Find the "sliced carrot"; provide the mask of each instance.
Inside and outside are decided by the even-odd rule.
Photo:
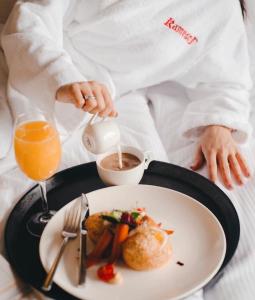
[[[114,262],[120,257],[121,251],[121,244],[125,241],[128,236],[129,230],[129,225],[127,224],[121,224],[123,223],[116,225],[116,229],[113,242],[112,250],[110,258],[110,262]]]
[[[113,235],[109,229],[105,229],[99,239],[96,245],[93,250],[89,255],[89,257],[96,259],[96,258],[99,259],[101,258],[104,252],[107,248],[111,242],[113,238]]]
[[[170,230],[164,229],[165,232],[169,235],[173,234],[174,232],[174,230]]]

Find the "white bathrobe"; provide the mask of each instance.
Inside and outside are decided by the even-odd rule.
[[[16,113],[33,104],[47,110],[54,111],[55,93],[61,85],[77,81],[96,80],[107,85],[113,97],[117,99],[133,90],[142,89],[155,85],[161,82],[175,81],[187,88],[187,94],[190,100],[180,123],[180,135],[193,138],[199,135],[204,126],[211,124],[225,125],[234,129],[234,135],[238,142],[245,142],[250,133],[250,126],[248,122],[250,108],[248,97],[251,82],[249,74],[249,63],[244,25],[238,0],[215,0],[195,1],[161,0],[157,1],[131,0],[116,1],[112,0],[33,0],[17,3],[9,18],[2,35],[2,44],[9,68],[8,94],[12,108]],[[68,133],[79,125],[84,115],[72,106],[58,103],[55,107],[57,120],[62,133]]]

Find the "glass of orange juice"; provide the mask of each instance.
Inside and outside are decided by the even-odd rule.
[[[45,226],[55,212],[49,210],[47,199],[46,184],[46,180],[52,176],[56,171],[59,165],[61,157],[61,147],[59,135],[55,127],[49,117],[46,117],[46,114],[40,111],[33,111],[18,116],[15,126],[14,141],[14,150],[17,163],[24,174],[29,178],[37,182],[39,185],[41,191],[42,203],[42,212],[40,212],[30,218],[27,224],[28,231],[35,236],[40,236]]]

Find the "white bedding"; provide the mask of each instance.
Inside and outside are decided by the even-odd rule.
[[[11,139],[12,119],[9,108],[7,103],[6,94],[6,89],[5,89],[7,78],[7,68],[3,52],[0,46],[0,142],[0,159],[6,156],[7,153],[9,149]],[[0,25],[0,33],[1,31],[1,23]]]
[[[119,99],[116,103],[119,113],[118,122],[121,128],[123,143],[137,146],[145,150],[152,150],[156,159],[167,161],[186,167],[190,166],[193,158],[191,154],[194,150],[195,144],[177,136],[178,123],[184,109],[186,96],[181,86],[173,84],[158,86],[147,91],[153,120],[147,106],[147,99],[144,95],[145,91],[135,92]],[[220,187],[227,193],[237,209],[241,223],[241,237],[239,247],[233,259],[224,271],[224,275],[216,285],[205,291],[204,298],[201,293],[191,299],[220,300],[253,300],[255,293],[255,234],[255,176],[243,188],[237,187],[232,191],[226,191],[219,182]],[[20,197],[33,183],[24,177],[16,167],[12,151],[6,159],[1,159],[1,149],[5,149],[2,153],[8,149],[8,136],[2,137],[0,131],[0,192],[1,196],[0,205],[0,253],[4,254],[4,247],[3,240],[5,223],[11,210]],[[63,156],[61,169],[93,160],[94,156],[87,154],[81,143],[81,137],[82,127],[63,144]],[[9,112],[3,97],[5,92],[2,84],[0,90],[0,105],[5,108],[0,110],[0,122],[7,118],[5,122],[7,130],[11,131]],[[253,171],[255,167],[255,144],[253,140],[243,150]],[[0,289],[0,299],[12,299],[9,293],[2,294]],[[252,35],[250,24],[247,29],[251,40],[255,49],[255,42]],[[255,11],[251,6],[250,10],[250,20]],[[251,101],[255,101],[255,92],[253,92]],[[255,119],[252,115],[251,123],[255,124]],[[200,172],[206,176],[206,170],[204,169]],[[6,78],[4,72],[0,78]],[[0,54],[0,67],[2,63]],[[255,67],[251,65],[253,72]],[[28,299],[27,295],[24,299]]]

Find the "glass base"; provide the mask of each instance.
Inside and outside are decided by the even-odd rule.
[[[56,212],[51,210],[52,211],[50,211],[46,213],[41,212],[33,215],[30,217],[26,225],[28,232],[32,235],[36,237],[40,237],[41,236],[44,229],[48,222]]]

